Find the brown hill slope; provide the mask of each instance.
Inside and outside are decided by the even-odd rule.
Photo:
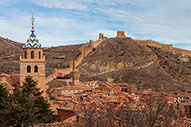
[[[49,48],[48,49],[44,51],[44,53],[46,57],[46,74],[47,76],[51,74],[53,70],[57,68],[58,69],[62,69],[68,67],[69,63],[69,61],[77,58],[80,54],[80,47],[83,45],[69,45],[67,46],[61,46]]]
[[[121,83],[128,83],[132,85],[136,85],[136,87],[145,88],[150,88],[158,90],[173,91],[187,89],[191,89],[191,81],[189,77],[191,76],[191,70],[188,68],[191,68],[191,61],[190,57],[184,57],[180,55],[170,53],[154,47],[144,46],[137,43],[132,39],[123,39],[113,38],[105,41],[96,48],[95,51],[90,54],[84,59],[82,64],[79,67],[80,77],[81,81],[97,80],[106,82]]]
[[[23,44],[12,41],[11,40],[0,37],[0,66],[1,70],[0,68],[0,73],[17,73],[19,70],[19,61],[20,49],[22,45]]]
[[[68,66],[69,60],[74,59],[80,54],[80,47],[83,45],[70,45],[66,46],[62,46],[47,48],[48,49],[44,50],[44,53],[46,57],[46,75],[47,75],[51,74],[54,69],[59,68],[66,68],[64,67]],[[19,57],[21,53],[21,48],[23,44],[21,43],[16,42],[0,37],[0,73],[19,73]]]

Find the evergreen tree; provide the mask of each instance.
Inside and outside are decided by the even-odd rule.
[[[23,82],[23,87],[22,87],[24,94],[25,92],[28,96],[32,96],[34,99],[35,108],[36,107],[38,107],[39,116],[38,117],[39,122],[51,122],[54,117],[56,116],[52,115],[54,113],[49,110],[50,105],[46,99],[42,96],[43,91],[40,91],[39,87],[38,89],[37,86],[38,83],[37,82],[33,80],[31,76],[27,76],[24,83]]]
[[[2,102],[4,103],[4,109],[3,114],[6,119],[7,121],[8,119],[8,125],[11,125],[17,127],[26,126],[26,127],[34,123],[39,123],[36,121],[38,121],[37,117],[39,116],[38,109],[39,108],[35,107],[34,100],[31,96],[28,96],[24,93],[23,93],[21,89],[16,89],[13,94],[9,95],[8,100],[6,102]]]
[[[42,95],[42,93],[38,87],[37,89],[37,82],[32,79],[32,77],[28,76],[27,76],[23,85],[21,88],[17,88],[13,93],[14,94],[9,95],[6,100],[2,102],[3,108],[0,112],[8,122],[8,125],[14,126],[16,127],[25,126],[27,127],[34,124],[41,123],[52,122],[56,118],[53,114],[53,112],[48,108],[50,108],[50,104],[48,102]]]
[[[5,126],[7,122],[3,115],[3,112],[1,112],[5,109],[3,103],[4,102],[8,99],[8,93],[5,87],[1,85],[0,86],[0,127],[1,127]]]
[[[0,102],[5,98],[7,97],[8,93],[5,87],[0,84]]]
[[[37,81],[34,81],[31,76],[27,76],[25,79],[25,82],[23,82],[23,87],[22,85],[23,92],[27,94],[29,96],[33,96],[34,98],[41,97],[41,96],[43,92],[42,90],[41,92],[39,88],[37,88],[37,83],[38,85]]]

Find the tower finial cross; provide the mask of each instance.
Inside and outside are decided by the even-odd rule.
[[[32,31],[31,29],[32,34],[34,34],[34,30],[35,32],[34,27],[34,25],[35,19],[33,15],[31,19],[32,21]]]
[[[34,24],[35,20],[34,16],[32,16],[31,21],[32,19],[32,24]]]

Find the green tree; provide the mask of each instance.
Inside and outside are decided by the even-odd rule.
[[[7,93],[8,95],[6,88],[0,84],[0,96],[1,94],[0,99],[1,100],[6,97],[7,97]]]
[[[7,100],[8,98],[8,93],[5,87],[1,85],[0,86],[0,127],[2,127],[6,125],[7,123],[7,122],[3,115],[2,111],[5,109],[3,105],[3,102]]]
[[[56,117],[54,116],[52,111],[50,109],[50,105],[46,99],[42,96],[42,90],[41,92],[39,88],[37,88],[37,82],[33,80],[31,76],[27,76],[24,83],[22,87],[18,88],[11,94],[7,97],[7,99],[2,102],[3,108],[0,112],[8,122],[8,126],[9,125],[17,127],[24,126],[28,127],[29,125],[33,125],[33,124],[50,122],[54,121]]]
[[[42,96],[43,91],[40,91],[39,87],[38,89],[37,86],[37,82],[33,80],[31,76],[27,76],[24,83],[23,84],[22,88],[24,93],[25,93],[29,96],[31,96],[35,99],[34,100],[35,107],[38,107],[39,116],[37,117],[40,123],[41,122],[51,122],[54,117],[56,116],[54,116],[52,111],[50,111],[50,105],[46,99]]]
[[[41,97],[41,96],[43,92],[42,90],[41,92],[39,88],[37,88],[37,83],[38,85],[37,81],[34,81],[31,76],[27,76],[25,79],[25,82],[23,82],[23,87],[22,85],[23,92],[27,94],[29,96],[33,96],[35,98]]]

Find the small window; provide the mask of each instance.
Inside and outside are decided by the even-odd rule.
[[[27,67],[27,72],[30,73],[31,73],[31,66],[29,64]]]
[[[25,59],[27,59],[27,51],[25,51],[24,54]]]
[[[31,51],[31,59],[34,59],[34,51]]]
[[[36,64],[34,67],[34,72],[38,72],[38,66]]]
[[[41,59],[41,51],[39,51],[39,59]]]
[[[76,121],[79,122],[79,116],[76,116]]]

